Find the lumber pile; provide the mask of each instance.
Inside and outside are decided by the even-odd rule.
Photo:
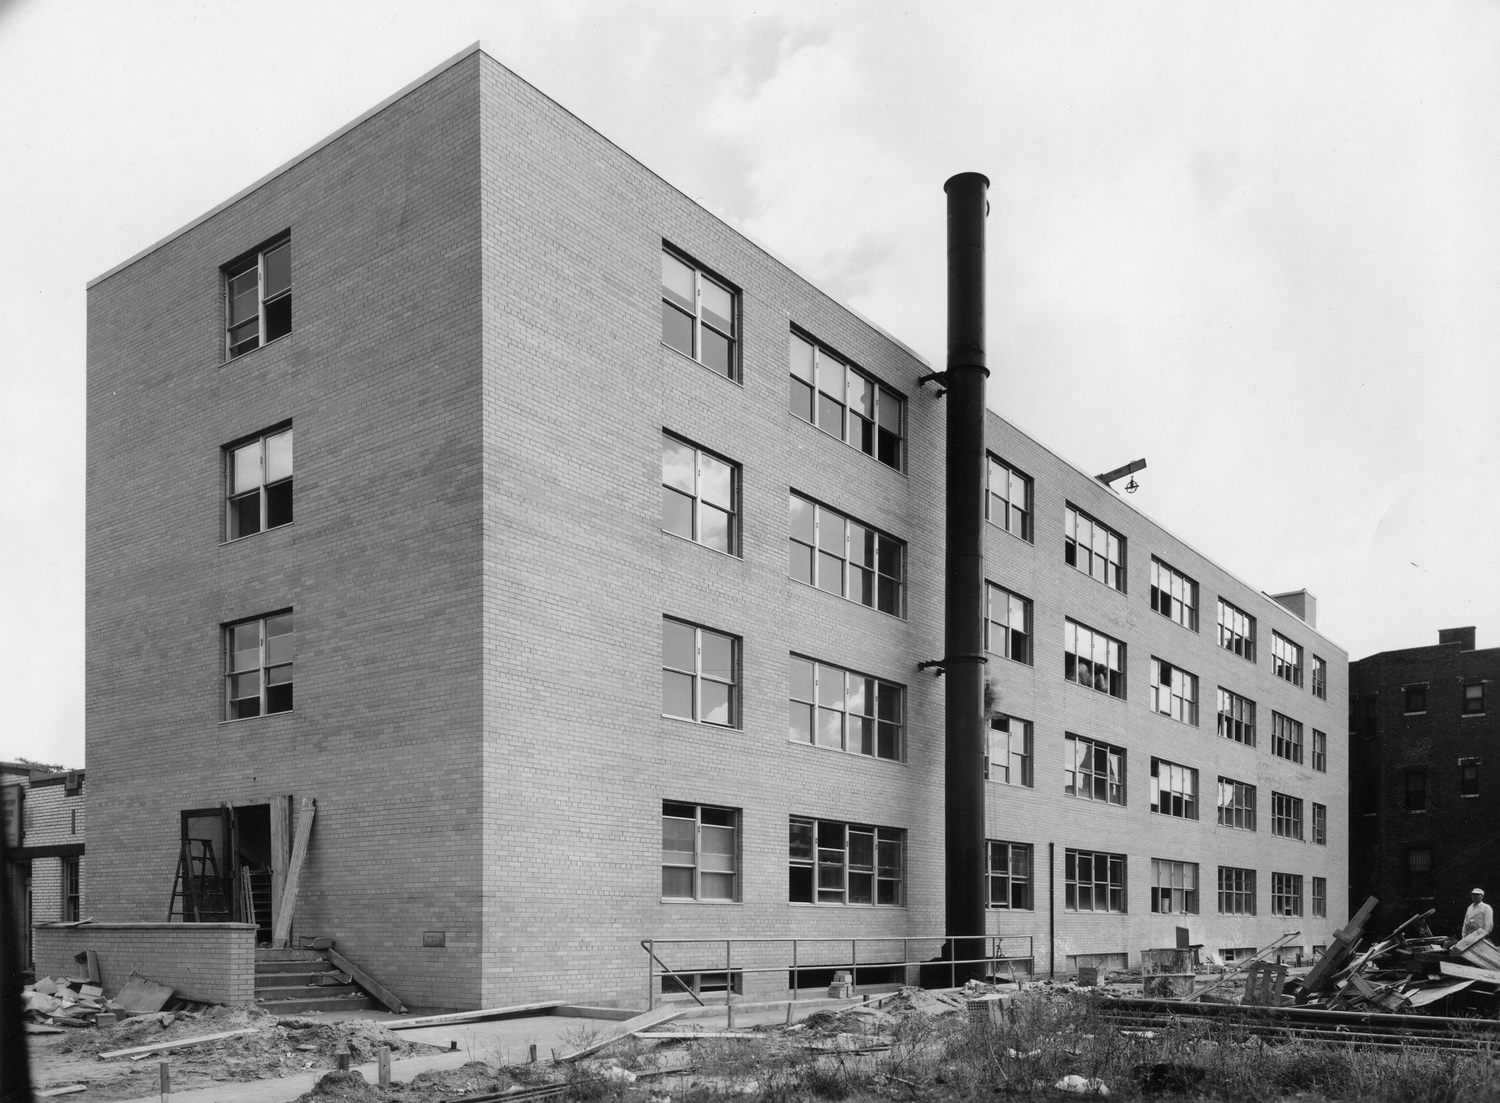
[[[122,1017],[159,1012],[175,995],[171,988],[132,974],[129,981],[113,999],[105,999],[102,986],[81,978],[43,977],[22,989],[22,1001],[28,1022],[50,1027],[71,1027],[82,1028],[111,1025]]]

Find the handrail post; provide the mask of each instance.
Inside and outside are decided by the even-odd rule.
[[[654,959],[654,940],[644,940],[643,945],[647,952],[648,975],[647,980],[647,1005],[649,1011],[656,1008],[655,995],[654,972],[655,968]]]
[[[791,938],[792,946],[791,991],[793,1000],[799,999],[800,979],[798,965],[798,948],[799,940],[795,937]]]
[[[858,990],[857,973],[857,938],[851,938],[851,968],[850,973],[851,981],[850,990],[851,994],[857,994]]]
[[[732,939],[725,939],[726,1009],[727,1029],[731,1032],[734,1028],[734,998],[732,968]]]

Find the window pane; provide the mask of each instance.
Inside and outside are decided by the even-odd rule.
[[[789,381],[789,408],[792,413],[803,420],[810,422],[814,421],[813,390],[809,384],[792,377]]]
[[[843,560],[825,552],[818,552],[818,587],[837,595],[843,595]]]
[[[260,665],[260,637],[261,625],[259,621],[235,626],[231,630],[231,645],[230,672],[257,669]]]
[[[811,859],[813,854],[813,824],[808,821],[792,820],[790,824],[789,855],[793,859]]]
[[[813,584],[813,550],[808,546],[794,542],[789,544],[789,574],[793,579],[809,584]]]
[[[731,346],[729,340],[713,330],[705,328],[701,331],[702,341],[702,351],[701,362],[727,378],[732,375]]]
[[[666,302],[662,303],[662,341],[670,347],[688,356],[693,356],[693,335],[695,324],[693,319]]]
[[[711,505],[700,504],[700,521],[699,542],[708,547],[725,552],[731,552],[731,515]]]
[[[290,289],[291,284],[290,263],[290,242],[284,242],[263,253],[264,281],[264,299],[271,299]]]
[[[665,252],[662,255],[662,280],[664,296],[695,315],[697,308],[695,288],[695,270]]]
[[[693,868],[669,867],[663,866],[662,871],[662,886],[661,893],[664,897],[681,898],[693,898],[693,888],[694,872]]]
[[[793,655],[789,660],[788,672],[791,697],[803,701],[813,701],[814,669],[813,662]]]
[[[664,815],[662,822],[662,860],[667,863],[684,864],[692,864],[694,857],[696,824],[694,820],[680,818]]]
[[[700,289],[703,319],[708,323],[727,335],[733,335],[733,296],[727,289],[705,277],[700,282]]]
[[[733,639],[705,629],[700,631],[701,641],[701,670],[705,676],[725,681],[733,681]]]
[[[262,492],[265,496],[266,512],[266,528],[273,528],[291,523],[293,519],[292,495],[293,481],[288,479],[267,488]]]
[[[233,539],[254,534],[260,531],[260,493],[256,491],[230,501],[230,526],[229,537]]]
[[[818,734],[818,745],[838,749],[843,749],[843,713],[834,709],[820,708],[817,712]]]
[[[714,504],[727,511],[733,509],[732,466],[707,454],[699,454],[699,495],[705,500]]]
[[[234,449],[231,458],[231,492],[235,494],[243,493],[261,485],[263,481],[262,472],[262,443],[258,440]]]
[[[825,394],[819,393],[818,400],[817,424],[820,428],[834,436],[842,437],[843,431],[843,406],[839,403]]]
[[[732,872],[726,873],[719,873],[704,871],[700,875],[701,899],[718,900],[733,900],[733,888],[734,880]]]
[[[691,446],[669,437],[664,437],[662,443],[662,481],[664,485],[677,489],[690,496],[695,492],[695,451]]]
[[[844,673],[835,668],[824,666],[818,681],[818,704],[832,708],[842,709],[845,701],[845,678]]]
[[[814,380],[813,372],[814,350],[812,345],[795,334],[790,334],[790,354],[791,374],[811,384]]]
[[[674,669],[691,672],[696,670],[695,654],[696,646],[694,628],[673,620],[663,620],[663,665]]]
[[[693,677],[664,670],[663,675],[663,697],[662,710],[665,715],[679,718],[694,719],[693,710]]]
[[[732,873],[734,869],[735,843],[735,830],[731,827],[712,826],[705,824],[701,829],[700,837],[701,849],[701,867],[706,871]]]
[[[792,495],[789,499],[789,514],[790,534],[793,538],[810,545],[815,544],[815,507],[805,499]]]
[[[273,303],[267,303],[264,308],[265,316],[265,339],[269,342],[287,334],[291,331],[291,296],[286,296]]]
[[[790,740],[805,743],[812,743],[813,705],[796,702],[789,702],[789,710],[788,735]]]
[[[251,320],[258,320],[259,305],[258,282],[258,271],[253,265],[246,271],[229,279],[228,284],[228,322],[231,329]],[[255,331],[258,335],[258,321]]]
[[[663,485],[662,490],[662,528],[666,531],[690,539],[693,535],[693,498]]]
[[[701,684],[703,714],[701,718],[704,722],[728,726],[733,721],[730,707],[731,687],[722,683],[708,681],[704,680]]]

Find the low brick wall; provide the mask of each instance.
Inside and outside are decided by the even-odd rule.
[[[86,976],[85,968],[74,961],[74,955],[85,950],[95,950],[106,995],[113,997],[134,973],[172,987],[180,997],[223,1004],[246,1003],[254,1001],[255,925],[240,923],[125,923],[93,922],[78,926],[39,925],[35,929],[34,954],[36,976]]]

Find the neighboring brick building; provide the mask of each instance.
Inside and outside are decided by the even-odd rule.
[[[315,797],[317,811],[296,911],[297,931],[327,935],[408,1003],[477,1006],[549,997],[642,1001],[647,968],[642,938],[866,938],[862,961],[900,959],[900,938],[943,930],[942,682],[916,665],[942,655],[944,402],[917,382],[930,365],[826,296],[475,48],[89,287],[88,732],[96,838],[89,907],[105,920],[163,919],[184,835],[211,842],[223,870],[262,873],[286,852],[278,799]],[[1262,946],[1291,929],[1311,948],[1343,921],[1347,814],[1340,724],[1347,656],[1315,631],[1308,595],[1270,599],[1171,537],[1099,482],[992,416],[990,579],[991,682],[1010,726],[990,790],[992,928],[1043,971],[1173,943],[1178,925],[1215,950]],[[746,993],[786,989],[785,971],[746,976]],[[674,968],[713,971],[663,948]]]
[[[1388,930],[1413,915],[1434,907],[1437,913],[1429,922],[1435,932],[1457,935],[1474,886],[1484,888],[1492,904],[1500,893],[1500,849],[1497,845],[1500,803],[1493,746],[1500,731],[1500,648],[1475,649],[1475,627],[1440,629],[1437,644],[1378,653],[1349,664],[1349,700],[1351,819],[1351,906],[1373,895],[1381,901],[1373,921],[1375,931]]]
[[[0,873],[12,879],[13,899],[23,902],[29,960],[32,924],[79,919],[86,874],[85,854],[85,770],[56,770],[31,763],[0,762],[0,798],[3,802],[9,868]]]

